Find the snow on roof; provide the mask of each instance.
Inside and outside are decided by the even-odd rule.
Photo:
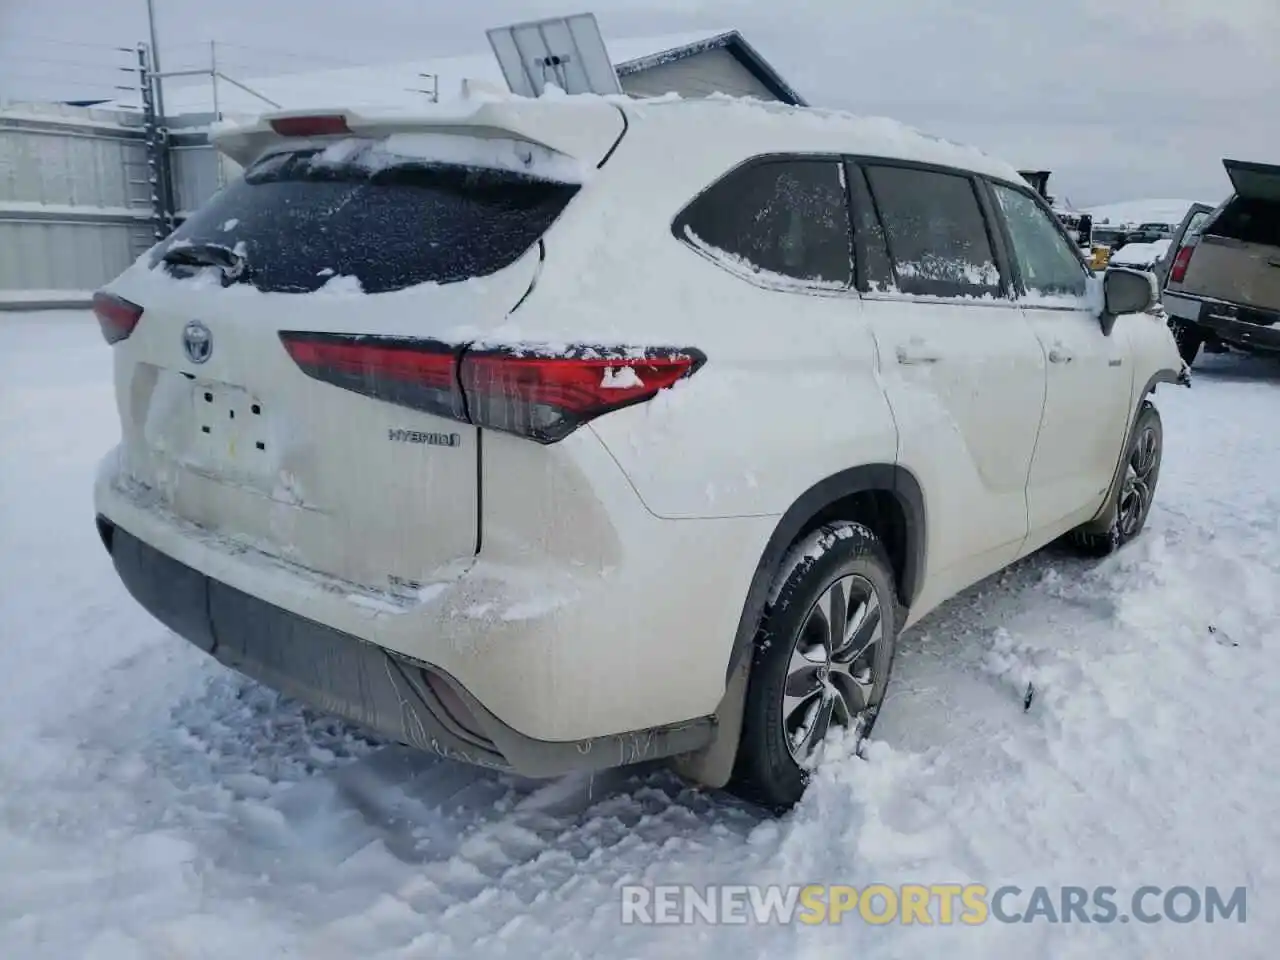
[[[1104,220],[1111,225],[1119,224],[1166,223],[1176,225],[1180,223],[1188,210],[1196,201],[1177,199],[1145,199],[1110,204],[1090,208],[1087,212],[1093,216],[1096,225],[1101,225]]]
[[[463,80],[492,85],[504,91],[508,88],[497,60],[490,52],[471,56],[434,58],[394,63],[256,77],[229,76],[286,109],[307,109],[331,107],[411,107],[424,105],[434,77],[440,100],[451,100],[460,96]],[[621,76],[717,47],[727,48],[781,98],[803,102],[736,30],[724,29],[641,38],[606,39],[607,49]],[[207,80],[180,83],[171,79],[164,87],[165,111],[172,116],[187,114],[208,114],[214,111],[213,84]],[[222,80],[218,84],[218,109],[226,115],[255,115],[274,108],[259,98]],[[117,106],[139,107],[137,98],[115,101]]]
[[[713,128],[720,121],[713,144],[702,151],[710,157],[721,147],[730,151],[755,153],[773,151],[823,152],[914,161],[958,168],[1016,184],[1024,183],[1018,171],[1011,165],[972,146],[934,136],[892,118],[860,115],[845,111],[714,95],[705,98],[685,99],[676,98],[634,102],[627,109],[643,117],[659,117],[662,110],[675,112],[701,131]],[[782,123],[761,123],[768,118],[780,119]],[[708,115],[718,110],[713,121]]]

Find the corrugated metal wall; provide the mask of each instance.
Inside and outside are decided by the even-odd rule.
[[[228,158],[217,153],[208,140],[208,126],[214,119],[213,115],[188,115],[172,121],[170,159],[178,213],[180,220],[197,209],[222,186],[235,178],[241,171],[240,167]]]
[[[144,141],[138,115],[56,105],[32,105],[0,111],[0,306],[8,301],[37,302],[47,290],[52,300],[78,300],[120,272],[154,242]]]

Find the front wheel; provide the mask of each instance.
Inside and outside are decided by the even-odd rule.
[[[747,799],[782,812],[796,803],[804,792],[816,750],[833,724],[844,727],[859,741],[871,731],[885,695],[900,625],[892,568],[880,540],[868,529],[855,523],[832,523],[821,528],[793,549],[758,632],[744,710],[742,731],[731,790]]]
[[[1108,526],[1101,532],[1079,530],[1074,535],[1075,541],[1089,553],[1100,556],[1113,552],[1139,535],[1144,528],[1152,506],[1162,460],[1163,442],[1162,422],[1157,407],[1145,400],[1138,416],[1126,451],[1121,484]]]

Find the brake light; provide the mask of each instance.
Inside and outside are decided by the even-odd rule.
[[[108,344],[113,344],[123,340],[131,335],[144,312],[142,307],[115,295],[103,292],[96,292],[92,299],[92,309],[99,323],[102,334]]]
[[[693,348],[631,348],[579,346],[551,354],[513,348],[481,349],[423,339],[281,332],[282,343],[303,372],[317,380],[381,400],[481,427],[506,432],[545,444],[554,443],[596,417],[647,400],[697,371],[706,362],[705,354]]]
[[[1195,247],[1187,244],[1179,249],[1171,265],[1169,277],[1169,281],[1173,283],[1182,283],[1188,270]]]
[[[309,137],[347,134],[352,133],[344,115],[313,115],[311,116],[297,116],[277,118],[270,121],[270,125],[277,134],[284,137]]]
[[[442,342],[422,339],[281,332],[280,337],[289,355],[308,376],[376,399],[454,419],[465,419],[465,410],[458,384],[456,347]]]
[[[629,351],[622,349],[579,348],[568,356],[524,356],[506,352],[467,352],[461,363],[461,381],[472,422],[479,426],[505,431],[544,443],[560,440],[591,419],[648,399],[696,371],[706,359],[698,350],[650,349]]]

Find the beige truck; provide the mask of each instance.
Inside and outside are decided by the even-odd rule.
[[[1224,159],[1224,166],[1234,188],[1230,197],[1216,209],[1200,204],[1192,205],[1175,235],[1165,258],[1156,268],[1163,290],[1163,301],[1184,361],[1191,365],[1204,345],[1280,356],[1280,166]]]

